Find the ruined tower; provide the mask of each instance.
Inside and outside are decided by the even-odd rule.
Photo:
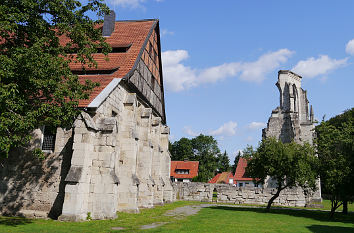
[[[313,109],[311,105],[309,108],[309,102],[307,98],[307,91],[301,88],[301,83],[302,77],[288,70],[280,70],[278,73],[278,80],[276,84],[280,93],[280,104],[277,108],[273,110],[267,124],[267,128],[263,128],[262,135],[263,138],[274,137],[280,140],[284,143],[288,143],[294,141],[301,144],[307,142],[313,145],[315,122]],[[319,189],[314,193],[306,191],[306,205],[315,202],[321,201],[321,197],[320,180],[318,178],[317,185]],[[270,178],[266,180],[265,186],[270,188],[275,187],[275,181]]]
[[[268,121],[267,128],[263,129],[262,136],[265,137],[275,137],[285,143],[290,142],[293,140],[298,143],[308,142],[312,145],[314,133],[314,113],[313,115],[312,105],[309,112],[309,102],[307,98],[307,91],[301,88],[301,83],[302,77],[288,70],[280,70],[278,73],[278,80],[276,84],[280,93],[280,106],[273,110],[271,116]]]

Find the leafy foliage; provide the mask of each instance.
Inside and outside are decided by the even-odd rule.
[[[236,171],[237,165],[239,160],[242,156],[241,151],[240,150],[237,155],[235,157],[234,162],[231,168],[231,170],[234,174]]]
[[[96,12],[100,17],[109,9],[99,0],[89,0],[87,4],[83,5],[78,0],[3,0],[0,4],[0,125],[0,157],[7,157],[11,148],[22,146],[29,142],[30,132],[42,125],[49,125],[54,127],[63,126],[70,126],[78,113],[78,100],[88,98],[90,92],[97,84],[90,82],[80,83],[77,75],[73,75],[68,64],[73,60],[80,63],[86,63],[91,66],[96,65],[91,55],[100,47],[105,54],[109,51],[109,47],[101,35],[101,31],[96,26],[99,21],[94,21],[87,16],[87,12]],[[75,47],[76,56],[69,56]],[[66,44],[58,39],[67,37]]]
[[[226,150],[225,149],[224,153],[220,154],[219,153],[217,157],[218,163],[218,167],[217,169],[219,172],[230,171],[231,167],[230,166],[230,160],[227,154]]]
[[[269,200],[267,208],[269,210],[273,201],[279,196],[280,192],[286,188],[291,188],[297,186],[304,188],[316,189],[316,180],[318,176],[318,159],[315,155],[315,152],[312,146],[307,143],[301,145],[294,142],[288,143],[283,143],[273,138],[268,138],[262,140],[256,151],[251,147],[249,147],[244,151],[243,156],[248,159],[249,159],[246,171],[248,175],[256,179],[257,183],[264,183],[268,177],[276,181],[277,191],[273,197]]]
[[[329,195],[332,203],[331,217],[332,217],[336,209],[341,205],[349,201],[353,201],[354,197],[354,107],[350,110],[346,111],[342,114],[332,118],[327,121],[323,121],[316,128],[317,137],[316,141],[318,153],[320,160],[320,171],[322,187],[322,192]]]
[[[199,167],[198,176],[193,179],[193,181],[207,182],[209,180],[213,177],[218,169],[229,169],[229,162],[226,151],[223,155],[221,153],[216,140],[212,136],[208,136],[201,134],[193,139],[183,138],[182,137],[179,141],[175,141],[170,147],[171,157],[172,160],[177,161],[183,160],[185,159],[193,161],[199,161]]]

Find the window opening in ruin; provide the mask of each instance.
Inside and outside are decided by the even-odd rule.
[[[111,113],[112,117],[116,117],[117,116],[117,112],[116,112],[112,110],[112,115]]]
[[[44,126],[43,129],[43,133],[42,144],[41,149],[44,151],[54,151],[55,146],[56,130],[56,129],[46,126]]]
[[[217,195],[217,189],[215,188],[214,187],[212,200],[213,202],[217,202],[217,197],[218,193]]]

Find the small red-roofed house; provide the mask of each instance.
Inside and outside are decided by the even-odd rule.
[[[234,174],[233,176],[232,172],[221,172],[223,173],[219,173],[208,182],[209,183],[228,184],[233,184],[234,182]]]
[[[246,159],[241,157],[238,162],[234,178],[234,182],[237,186],[238,187],[250,186],[255,187],[260,187],[259,183],[258,185],[254,183],[253,178],[247,176],[247,174],[245,174],[245,172],[247,165],[247,161]]]
[[[171,179],[174,182],[191,182],[193,178],[197,176],[198,175],[199,161],[171,161],[171,169],[170,173]]]

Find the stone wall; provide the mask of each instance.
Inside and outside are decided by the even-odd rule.
[[[72,153],[72,145],[73,141],[72,134],[72,130],[57,129],[55,149],[53,153],[45,154],[45,158],[41,159],[34,156],[29,152],[25,150],[20,150],[12,151],[7,160],[2,162],[0,166],[0,213],[7,215],[17,215],[29,217],[46,217],[57,218],[61,213],[64,200],[65,178],[69,170]],[[33,146],[40,145],[42,131],[38,128],[34,133],[31,145]]]
[[[267,188],[245,187],[235,187],[229,184],[215,184],[194,182],[188,183],[176,182],[178,183],[173,183],[176,197],[181,200],[213,202],[213,192],[216,191],[217,193],[217,202],[223,203],[242,204],[257,204],[259,205],[266,204],[272,196],[276,193],[276,189]],[[278,198],[274,200],[274,205],[285,206],[295,206],[304,207],[307,203],[307,198],[304,193],[302,189],[298,188],[288,189],[283,190]]]
[[[33,217],[50,217],[62,220],[85,220],[88,214],[94,219],[116,218],[116,211],[138,212],[140,208],[150,208],[154,206],[173,201],[173,190],[169,175],[170,163],[170,156],[168,150],[168,142],[169,128],[161,122],[161,118],[156,116],[146,103],[138,99],[135,93],[130,93],[126,83],[121,82],[109,95],[102,105],[96,109],[83,111],[75,121],[73,126],[70,130],[57,129],[55,148],[54,153],[47,155],[45,160],[34,159],[25,151],[15,151],[0,169],[0,213]],[[31,148],[40,147],[42,134],[41,130],[36,130],[34,140],[31,144]]]

